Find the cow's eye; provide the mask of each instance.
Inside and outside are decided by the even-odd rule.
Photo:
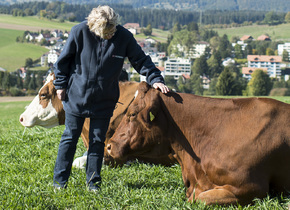
[[[136,113],[132,113],[131,116],[131,117],[135,117],[136,115]]]
[[[42,94],[40,95],[41,99],[42,99],[46,98],[46,94]]]

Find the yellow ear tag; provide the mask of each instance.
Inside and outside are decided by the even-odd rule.
[[[152,113],[152,112],[149,113],[150,117],[150,121],[152,121],[156,118],[155,117]]]

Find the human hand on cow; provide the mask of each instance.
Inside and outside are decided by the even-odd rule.
[[[65,91],[66,93],[65,89],[60,89],[56,90],[57,97],[62,101],[65,100]]]
[[[161,83],[154,83],[153,86],[155,89],[160,89],[162,93],[166,93],[170,91],[169,89],[165,84]]]

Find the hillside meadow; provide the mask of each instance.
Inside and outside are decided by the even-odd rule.
[[[255,209],[266,210],[270,209],[285,210],[290,203],[290,197],[287,198],[282,195],[270,196],[262,200],[256,199],[252,205],[241,207],[232,207],[224,208],[220,206],[205,207],[202,203],[192,203],[187,202],[180,166],[176,165],[168,167],[138,163],[117,168],[103,167],[102,172],[103,181],[101,190],[97,194],[88,192],[85,186],[85,171],[79,169],[73,168],[67,189],[54,192],[52,185],[54,163],[56,158],[59,141],[64,127],[60,126],[49,129],[45,129],[40,127],[28,128],[24,129],[18,121],[20,115],[29,102],[0,102],[0,181],[0,209],[151,209],[233,209]],[[80,156],[86,151],[81,140],[79,140],[77,149],[76,156]],[[278,97],[279,100],[290,102],[290,97]]]
[[[31,58],[34,60],[39,59],[43,53],[49,52],[49,49],[38,45],[27,43],[17,43],[16,38],[23,35],[24,31],[28,30],[35,32],[40,32],[42,28],[43,30],[48,29],[52,30],[55,29],[69,30],[75,23],[60,23],[55,21],[47,20],[42,20],[36,17],[14,17],[10,15],[5,15],[1,14],[0,17],[0,67],[1,67],[9,71],[14,71],[19,68],[24,67],[26,58]]]
[[[49,50],[45,48],[38,45],[26,43],[17,43],[16,41],[16,37],[18,36],[22,36],[24,31],[15,30],[7,29],[1,29],[0,27],[0,67],[1,67],[9,71],[14,71],[24,66],[27,58],[31,58],[34,60],[38,59],[42,56],[41,55],[49,51]]]
[[[219,36],[223,36],[225,33],[228,37],[230,41],[233,36],[237,36],[241,38],[244,35],[250,35],[255,39],[262,35],[267,34],[269,35],[272,41],[280,41],[289,42],[290,40],[290,23],[286,24],[283,24],[274,26],[262,25],[257,25],[255,24],[251,26],[247,26],[230,28],[225,28],[221,29],[217,28],[213,28],[213,30],[217,31],[219,35]]]

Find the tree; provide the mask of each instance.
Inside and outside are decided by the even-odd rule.
[[[223,70],[222,59],[219,51],[214,51],[211,57],[207,60],[208,68],[208,76],[210,79],[216,77],[218,77]]]
[[[25,67],[27,68],[28,67],[32,67],[33,66],[33,62],[32,58],[27,58],[25,61]]]
[[[240,37],[238,36],[232,36],[231,41],[231,43],[238,43],[236,42],[240,41]]]
[[[178,90],[179,92],[188,93],[192,93],[191,83],[190,79],[185,79],[185,80],[181,77],[180,76],[178,80],[177,84],[178,82],[177,88],[178,86]]]
[[[31,71],[27,71],[26,74],[24,81],[24,83],[23,87],[26,89],[28,89],[29,84],[31,79],[30,72]]]
[[[248,44],[245,48],[245,53],[246,53],[245,57],[248,55],[253,55],[253,50],[252,46]]]
[[[216,95],[216,87],[218,80],[218,78],[214,77],[216,78],[212,78],[210,82],[209,88],[206,93],[206,94],[211,95]]]
[[[266,51],[266,55],[275,55],[275,51],[272,49],[271,48],[267,48]]]
[[[2,89],[5,90],[9,90],[10,86],[10,73],[6,72],[5,72],[3,76],[2,83]]]
[[[177,32],[181,30],[181,27],[179,23],[177,23],[173,26],[172,30],[172,34],[175,34],[173,33]]]
[[[289,54],[287,50],[283,50],[282,59],[284,62],[289,62]]]
[[[165,80],[166,85],[171,89],[177,89],[176,79],[175,81],[174,76],[165,76],[164,80]]]
[[[219,45],[220,39],[220,37],[218,36],[214,36],[211,38],[210,39],[209,43],[210,41],[210,45],[213,50],[217,50]]]
[[[36,90],[37,87],[36,82],[36,78],[34,73],[33,72],[32,77],[29,83],[28,88],[30,90]]]
[[[24,11],[25,15],[28,16],[33,16],[34,15],[32,9],[28,8],[27,7]]]
[[[143,32],[145,36],[148,36],[152,34],[152,29],[151,24],[148,24],[146,28],[147,29],[143,29]]]
[[[17,74],[17,88],[22,89],[23,89],[23,81],[19,74]]]
[[[174,33],[173,39],[172,39],[168,48],[169,56],[170,54],[174,54],[177,56],[184,56],[185,52],[187,52],[187,53],[194,50],[194,43],[196,42],[197,38],[197,36],[196,31],[189,31],[186,29],[179,31]],[[179,44],[183,49],[184,50],[179,50],[177,47]]]
[[[203,95],[203,90],[204,92],[202,77],[200,75],[196,74],[192,74],[190,78],[190,81],[192,92],[197,95]]]
[[[233,73],[228,69],[230,68],[225,68],[218,78],[217,84],[216,87],[216,94],[219,95],[236,95],[236,92],[237,86]]]
[[[225,33],[220,40],[219,43],[218,47],[218,51],[219,51],[222,57],[223,58],[230,57],[231,55],[232,50],[232,46],[228,39],[227,35]]]
[[[285,17],[285,21],[286,23],[290,23],[290,12],[288,12]]]
[[[205,55],[203,55],[198,58],[194,61],[192,68],[192,73],[194,74],[201,75],[199,76],[207,75],[208,77],[209,71],[209,70],[207,62]]]
[[[275,25],[279,24],[283,22],[280,16],[275,13],[272,11],[267,13],[266,13],[265,17],[263,21],[265,23],[269,25]]]
[[[271,80],[267,73],[262,70],[256,70],[252,75],[252,79],[249,81],[248,86],[248,93],[249,95],[258,96],[264,96],[268,95],[273,85]]]
[[[190,22],[190,24],[189,22],[187,26],[189,31],[198,31],[199,30],[198,25],[196,22]]]
[[[243,53],[241,45],[237,44],[234,46],[235,58],[240,59],[242,59],[244,57],[243,54]]]

